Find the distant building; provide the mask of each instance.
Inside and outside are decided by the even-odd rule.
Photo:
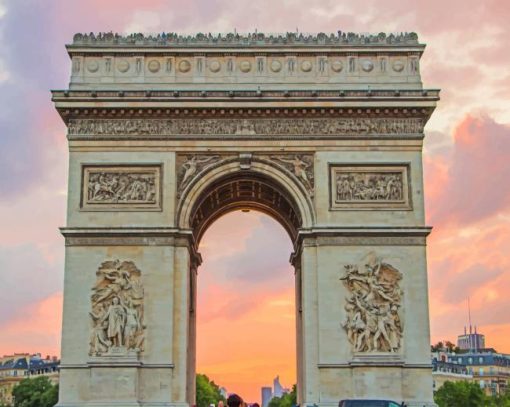
[[[273,380],[273,388],[269,387],[261,387],[262,403],[262,407],[267,407],[272,398],[277,397],[281,397],[285,394],[289,393],[290,391],[289,389],[282,386],[280,382],[279,375],[277,375]]]
[[[272,395],[272,388],[270,387],[262,387],[261,389],[261,393],[262,407],[267,407],[273,396]]]
[[[462,350],[476,351],[485,348],[485,336],[481,334],[477,333],[477,327],[474,328],[474,333],[472,332],[472,328],[470,325],[468,334],[465,326],[464,331],[464,335],[458,335],[457,346]]]
[[[456,363],[447,361],[452,354],[445,352],[438,352],[433,355],[432,363],[433,367],[432,377],[433,379],[433,390],[436,391],[443,386],[446,381],[455,382],[464,381],[473,382],[473,374],[468,371],[466,365]]]
[[[504,394],[508,388],[508,382],[510,379],[510,355],[499,353],[495,350],[491,348],[484,348],[474,352],[468,352],[450,355],[448,361],[458,364],[464,364],[470,374],[472,374],[475,381],[479,383],[480,387],[489,395]]]
[[[273,381],[273,397],[281,397],[283,394],[283,388],[280,382],[279,375],[275,377]]]
[[[57,384],[59,380],[59,365],[60,361],[55,357],[50,358],[48,355],[44,360],[40,354],[31,355],[29,354],[15,354],[1,357],[0,360],[0,405],[12,406],[12,390],[20,381],[26,378],[43,375],[48,376],[52,383]]]

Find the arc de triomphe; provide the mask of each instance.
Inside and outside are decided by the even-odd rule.
[[[364,36],[355,34],[211,35],[180,36],[176,34],[120,36],[109,34],[76,35],[67,49],[73,64],[69,89],[53,91],[53,102],[67,126],[70,153],[67,226],[62,229],[66,246],[60,406],[187,406],[195,403],[195,305],[197,272],[202,260],[197,248],[204,231],[221,215],[236,209],[255,209],[276,218],[288,232],[295,248],[290,260],[295,268],[298,402],[304,405],[334,406],[342,398],[377,397],[405,401],[411,406],[432,405],[426,254],[426,238],[431,229],[424,225],[422,165],[423,128],[434,109],[440,92],[422,89],[419,63],[424,47],[414,34]]]

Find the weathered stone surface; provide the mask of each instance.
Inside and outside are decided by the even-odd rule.
[[[225,211],[248,207],[268,214],[281,222],[293,240],[296,293],[298,400],[301,405],[335,406],[340,398],[388,398],[414,406],[432,405],[425,241],[430,229],[424,226],[422,155],[423,128],[434,108],[439,92],[422,89],[418,62],[424,47],[414,34],[368,36],[344,34],[306,36],[282,35],[214,36],[199,34],[190,37],[171,34],[149,37],[137,34],[126,37],[111,34],[77,35],[68,49],[71,57],[71,90],[53,92],[56,107],[67,124],[70,154],[67,226],[61,230],[66,240],[66,258],[60,406],[186,406],[194,404],[196,277],[202,258],[196,250],[204,229]]]

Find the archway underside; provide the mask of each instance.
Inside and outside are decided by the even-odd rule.
[[[190,223],[193,230],[197,243],[199,243],[205,231],[216,219],[229,212],[237,210],[257,210],[267,214],[277,220],[287,231],[294,242],[302,222],[302,218],[295,202],[285,191],[283,187],[269,178],[253,172],[248,171],[243,173],[225,177],[211,184],[201,195],[193,209]]]

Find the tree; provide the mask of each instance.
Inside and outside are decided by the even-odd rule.
[[[15,407],[53,407],[58,401],[58,385],[53,385],[47,376],[41,376],[36,378],[29,378],[22,380],[19,384],[15,386],[12,392]]]
[[[487,407],[510,407],[510,390],[507,390],[505,393],[497,395],[493,397],[487,397],[486,404]]]
[[[431,352],[436,352],[441,351],[444,347],[443,341],[442,343],[441,341],[435,344],[436,345],[431,345]]]
[[[293,385],[292,390],[290,393],[283,394],[282,397],[273,397],[270,401],[268,405],[268,407],[292,407],[297,405],[297,394],[296,385]]]
[[[485,402],[486,398],[479,384],[464,381],[458,382],[454,382],[446,381],[443,385],[434,395],[434,400],[438,405],[440,407],[477,407],[486,406]]]
[[[441,341],[437,342],[435,345],[431,345],[431,352],[435,352],[444,351],[459,353],[460,352],[460,348],[450,341],[446,340],[445,342]]]
[[[452,352],[459,353],[460,349],[460,348],[453,343],[451,341],[447,340],[444,345],[446,349],[450,352]]]
[[[221,400],[225,402],[226,401],[222,394],[221,394],[219,386],[209,379],[207,375],[201,374],[196,374],[196,403],[197,407],[209,407],[210,404],[216,404]]]

